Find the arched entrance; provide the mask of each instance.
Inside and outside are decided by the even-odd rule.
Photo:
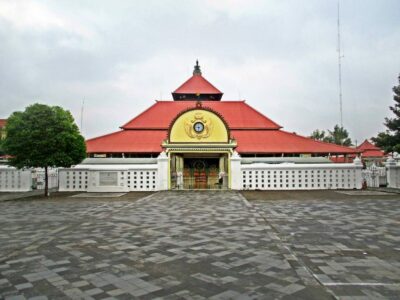
[[[162,145],[168,154],[170,179],[169,184],[169,189],[225,189],[230,188],[229,167],[230,156],[236,146],[236,142],[230,138],[229,128],[220,115],[208,109],[202,108],[199,106],[193,109],[187,110],[178,115],[170,127],[168,139]]]
[[[229,168],[228,164],[229,160],[229,155],[224,153],[211,153],[200,155],[202,154],[188,153],[181,153],[177,154],[171,154],[170,164],[171,180],[171,189],[227,189],[229,186]]]

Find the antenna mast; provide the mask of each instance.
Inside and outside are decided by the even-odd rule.
[[[83,120],[84,104],[84,98],[82,102],[81,112],[80,127],[81,134],[83,134]]]
[[[340,125],[343,129],[343,116],[342,97],[342,80],[341,61],[343,57],[341,53],[341,46],[340,27],[340,1],[338,0],[337,7],[337,20],[338,40],[338,46],[337,50],[338,54],[338,71],[339,91],[339,95],[340,115]]]

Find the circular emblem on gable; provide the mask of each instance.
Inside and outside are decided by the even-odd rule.
[[[201,133],[204,129],[204,124],[201,122],[196,122],[193,126],[194,131],[197,133]]]
[[[207,138],[209,137],[213,130],[213,124],[212,119],[201,112],[197,112],[191,117],[193,118],[187,118],[185,121],[184,126],[186,134],[191,138],[197,138],[198,140],[202,139]]]

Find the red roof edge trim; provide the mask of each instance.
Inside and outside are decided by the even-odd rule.
[[[362,150],[377,150],[382,151],[381,149],[366,139],[365,141],[355,148]]]
[[[98,151],[86,152],[89,154],[104,154],[115,153],[122,154],[120,153],[129,154],[138,154],[136,153],[145,154],[158,154],[161,152],[159,151],[131,151],[133,152],[126,151],[122,152],[118,150],[111,150],[107,151]]]
[[[142,130],[151,131],[164,131],[168,129],[168,127],[160,127],[146,128],[148,127],[142,128],[125,128],[119,127],[124,131],[144,131]]]
[[[273,121],[265,115],[257,110],[257,109],[254,108],[248,104],[247,103],[244,99],[243,102],[247,107],[248,107],[260,115],[265,118],[278,127],[278,129],[279,129],[283,128],[284,127],[280,125]]]
[[[333,145],[337,147],[341,148],[348,151],[349,150],[351,150],[355,152],[351,152],[353,153],[359,153],[363,152],[355,148],[348,147],[326,142],[315,140],[311,138],[300,135],[286,131],[282,130],[280,131],[283,132],[287,134],[292,135],[308,140],[312,140],[315,142],[325,145]],[[338,152],[331,152],[334,153],[340,153]]]
[[[118,128],[124,129],[128,124],[132,122],[136,119],[140,117],[140,116],[144,114],[151,109],[156,105],[158,101],[156,100],[155,99],[155,103],[137,115],[129,121],[127,122],[123,125]]]
[[[180,91],[184,86],[188,84],[188,82],[192,80],[195,77],[193,76],[198,76],[208,84],[211,88],[215,89],[215,92],[209,93],[205,93],[208,94],[219,94],[223,95],[223,93],[206,79],[206,78],[201,75],[193,75],[177,88],[175,91],[171,92],[173,94],[182,94],[182,92]]]
[[[240,131],[246,131],[250,130],[255,131],[274,131],[279,130],[283,127],[267,127],[263,128],[257,127],[230,127],[231,130]]]
[[[94,137],[86,140],[86,142],[95,140],[101,138],[108,136],[114,135],[120,133],[124,131],[122,130],[120,130],[118,131],[106,134],[99,136]]]
[[[246,100],[222,100],[218,102],[221,103],[231,103],[246,102]],[[177,102],[173,100],[154,100],[157,102],[169,102],[167,103],[173,102]],[[183,101],[189,103],[193,102],[194,104],[198,102],[198,100],[195,100],[190,99]],[[216,102],[214,101],[206,100],[204,101],[200,101],[203,102]]]
[[[248,154],[255,154],[253,153],[260,154],[277,154],[277,152],[275,151],[257,151],[257,152],[245,150],[246,151],[241,150],[239,154],[243,154],[241,153]],[[283,153],[286,154],[305,154],[305,152],[303,151],[290,151],[282,150],[284,151],[279,151],[279,154]],[[327,154],[327,152],[320,152],[317,151],[313,152],[307,152],[307,154]],[[341,154],[344,154],[341,152],[328,152],[332,155]],[[355,154],[357,153],[344,153],[347,155]]]

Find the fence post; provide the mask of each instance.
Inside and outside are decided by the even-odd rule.
[[[396,161],[391,157],[389,157],[386,162],[387,174],[387,186],[391,188],[399,188],[400,186],[400,166],[398,166],[396,165]]]
[[[230,159],[231,165],[231,189],[236,190],[241,190],[242,188],[242,183],[241,164],[241,160],[242,160],[239,154],[235,151],[234,151]]]
[[[158,186],[157,190],[167,190],[168,188],[168,165],[169,161],[168,157],[164,151],[162,152],[161,152],[157,158],[157,162],[158,170],[157,174],[158,178]]]
[[[363,165],[361,159],[358,157],[356,157],[353,162],[353,163],[355,167],[355,180],[356,178],[355,187],[357,189],[362,189],[363,180],[362,173]]]

